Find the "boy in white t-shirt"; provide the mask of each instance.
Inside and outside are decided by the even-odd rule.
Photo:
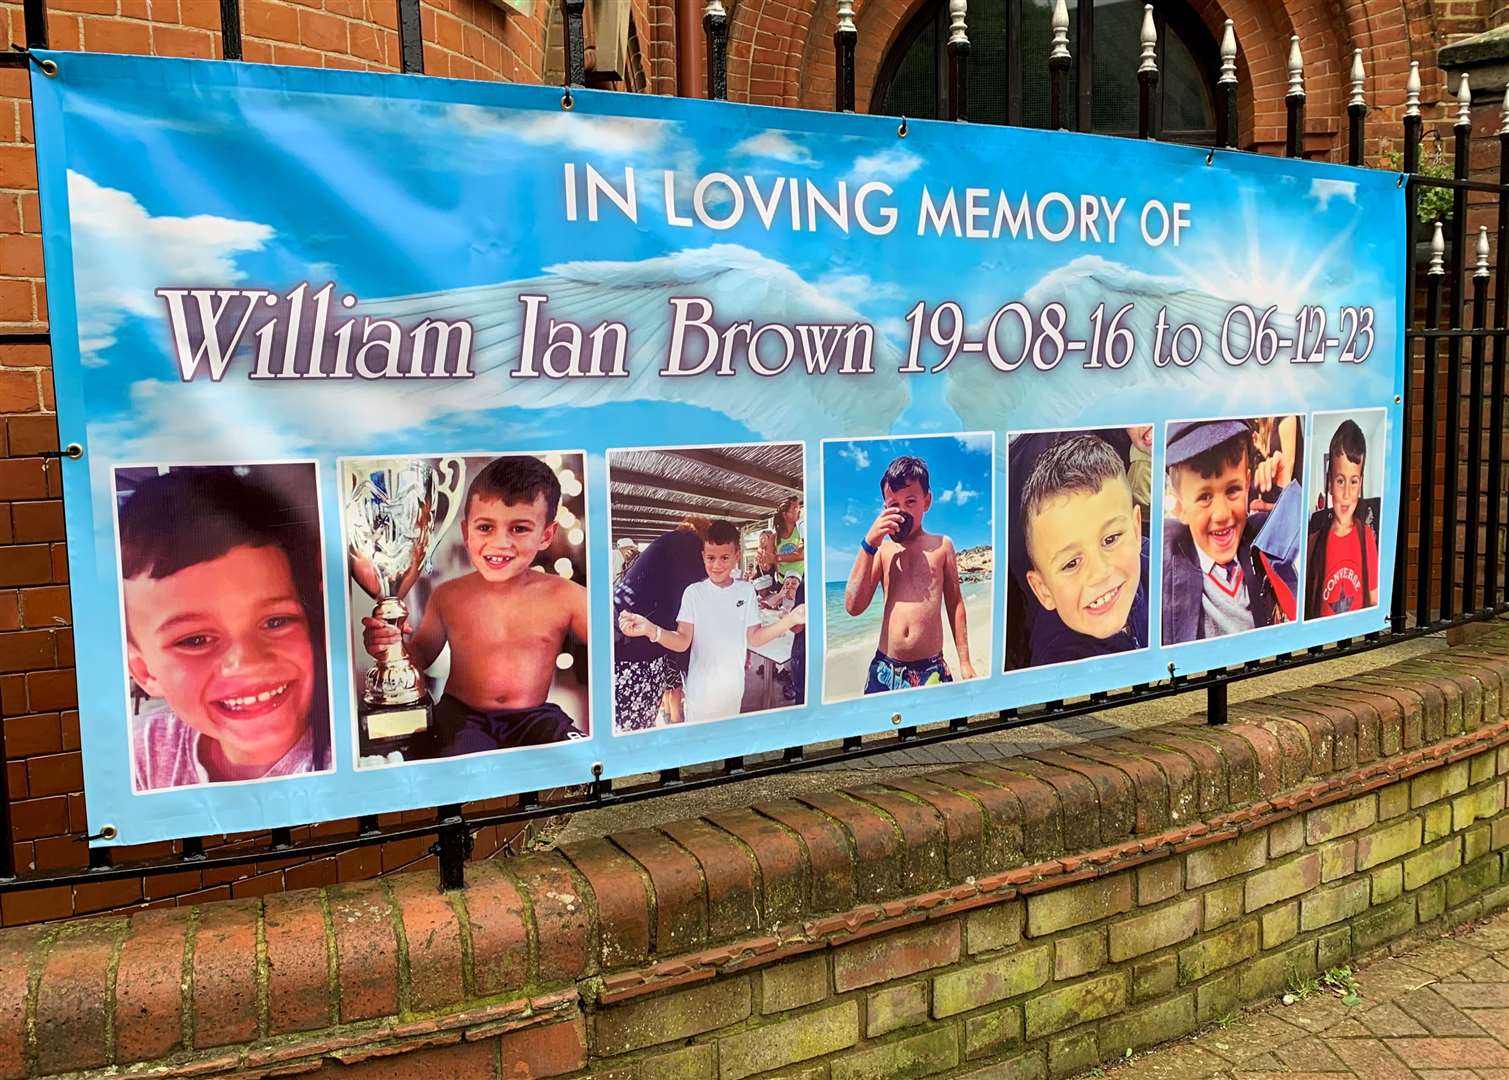
[[[805,624],[805,605],[799,605],[774,623],[762,626],[755,588],[749,581],[735,580],[732,574],[738,561],[740,540],[737,528],[725,520],[711,523],[703,541],[703,560],[708,577],[685,588],[675,630],[663,628],[638,614],[624,611],[619,620],[620,631],[629,637],[647,637],[675,652],[690,651],[689,669],[685,679],[685,715],[690,723],[723,719],[739,713],[744,689],[744,668],[747,650],[764,644]]]

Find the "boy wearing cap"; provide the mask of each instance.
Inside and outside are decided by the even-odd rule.
[[[1273,599],[1255,572],[1251,547],[1266,515],[1249,513],[1252,430],[1242,419],[1170,423],[1166,453],[1167,469],[1175,519],[1165,522],[1162,613],[1162,643],[1166,645],[1223,636],[1270,625],[1273,620]]]

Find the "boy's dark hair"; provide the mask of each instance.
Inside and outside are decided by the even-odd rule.
[[[926,462],[920,458],[908,454],[896,458],[890,463],[880,481],[881,492],[883,496],[889,491],[897,491],[913,482],[918,483],[925,495],[930,493],[929,475]]]
[[[178,468],[142,479],[120,508],[118,514],[122,577],[129,580],[145,574],[157,580],[220,557],[237,546],[284,548],[296,574],[301,570],[299,555],[307,550],[312,514],[292,505],[260,477],[242,476],[226,467]]]
[[[1196,472],[1202,479],[1209,479],[1234,466],[1245,463],[1251,469],[1251,433],[1240,433],[1180,463],[1169,466],[1168,471],[1172,476],[1178,468]]]
[[[463,517],[469,514],[470,502],[477,496],[500,499],[505,505],[530,503],[542,495],[546,504],[545,520],[547,525],[556,520],[561,494],[560,483],[553,469],[538,458],[526,454],[498,457],[487,464],[473,479],[467,489]]]
[[[703,539],[705,544],[723,545],[730,544],[738,548],[740,541],[740,536],[737,527],[725,520],[715,520],[709,526]]]
[[[1114,479],[1126,480],[1126,467],[1121,458],[1107,442],[1096,435],[1086,433],[1072,436],[1056,443],[1040,454],[1030,471],[1021,491],[1020,504],[1022,518],[1029,533],[1032,520],[1049,501],[1061,495],[1072,493],[1096,494],[1108,482]]]
[[[1338,427],[1331,439],[1327,457],[1327,474],[1331,462],[1337,455],[1344,455],[1352,464],[1363,465],[1366,454],[1366,440],[1360,427],[1352,419],[1346,419]]]

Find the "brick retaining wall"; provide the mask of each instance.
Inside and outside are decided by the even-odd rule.
[[[279,1075],[529,1077],[584,1075],[622,1080],[767,1076],[830,1080],[936,1076],[1060,1077],[1210,1022],[1307,976],[1422,928],[1445,928],[1508,905],[1509,627],[1468,644],[1370,674],[1242,705],[1224,729],[1182,723],[1020,758],[770,803],[469,868],[468,889],[442,896],[431,874],[399,874],[380,882],[0,931],[0,1080],[131,1065],[131,1076]]]

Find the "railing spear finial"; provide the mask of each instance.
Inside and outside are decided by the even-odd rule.
[[[1303,153],[1304,110],[1306,95],[1304,82],[1303,59],[1298,35],[1292,35],[1287,65],[1289,83],[1285,99],[1287,119],[1286,130],[1286,156],[1293,158],[1301,157]]]
[[[1434,228],[1430,246],[1430,259],[1427,271],[1428,275],[1444,275],[1445,271],[1444,265],[1445,245],[1443,222],[1439,219],[1434,222]]]
[[[1351,86],[1351,93],[1348,106],[1367,106],[1364,94],[1365,74],[1362,49],[1354,49],[1350,74]]]
[[[1237,44],[1233,20],[1226,18],[1220,46],[1220,71],[1218,83],[1217,143],[1223,147],[1232,148],[1236,147],[1237,127],[1237,93],[1238,85],[1236,61],[1237,53]]]
[[[967,59],[970,49],[966,23],[967,0],[949,0],[949,11],[950,19],[947,49],[949,60],[949,117],[954,120],[967,120]]]
[[[1473,277],[1486,278],[1490,275],[1489,265],[1490,249],[1487,226],[1480,226],[1476,246],[1476,263]]]
[[[858,34],[854,18],[853,0],[837,0],[836,25],[834,36],[836,72],[835,87],[835,109],[841,112],[855,112],[856,87],[855,58]]]
[[[1365,142],[1365,121],[1367,108],[1364,90],[1366,76],[1361,49],[1354,49],[1350,74],[1351,92],[1347,108],[1349,124],[1348,153],[1348,164],[1355,166],[1363,165]]]
[[[1457,106],[1457,116],[1454,127],[1471,127],[1471,115],[1472,97],[1467,73],[1463,72],[1460,77],[1456,94]]]
[[[1149,72],[1156,75],[1158,70],[1156,50],[1157,36],[1153,5],[1145,3],[1140,32],[1140,58],[1139,73]]]
[[[1137,74],[1139,86],[1139,137],[1149,139],[1157,137],[1157,124],[1155,116],[1155,91],[1159,76],[1157,60],[1157,48],[1158,34],[1152,3],[1144,4],[1143,16],[1140,31],[1140,62]]]
[[[1068,80],[1072,59],[1068,46],[1069,18],[1066,0],[1055,0],[1051,15],[1051,43],[1048,61],[1050,84],[1050,128],[1060,130],[1067,128],[1068,96]]]
[[[1420,116],[1421,81],[1419,71],[1419,61],[1411,61],[1409,73],[1406,84],[1406,95],[1404,116],[1409,117],[1416,117]]]

